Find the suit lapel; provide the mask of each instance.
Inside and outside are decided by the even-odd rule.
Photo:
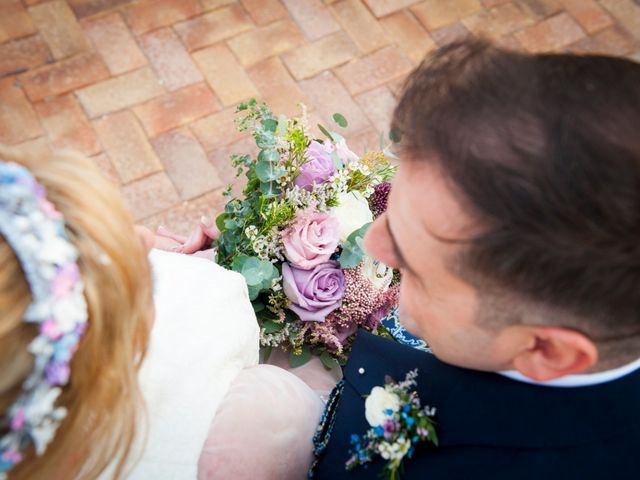
[[[441,447],[465,445],[503,446],[514,448],[557,448],[575,446],[603,440],[640,428],[640,420],[634,411],[640,403],[640,372],[636,371],[618,380],[594,386],[570,388],[547,387],[532,385],[509,379],[497,374],[457,368],[439,361],[433,355],[415,350],[365,332],[359,332],[348,364],[345,369],[345,382],[362,397],[362,416],[364,416],[364,397],[370,393],[372,387],[384,384],[385,374],[402,381],[409,370],[418,369],[418,393],[423,403],[437,408],[436,422]]]

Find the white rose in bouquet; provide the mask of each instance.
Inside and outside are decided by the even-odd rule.
[[[384,412],[390,410],[392,414],[398,411],[400,407],[400,402],[398,397],[395,393],[388,392],[385,388],[378,386],[372,388],[370,395],[365,399],[365,416],[367,421],[371,427],[381,426],[391,415]]]
[[[332,215],[338,219],[339,223],[339,239],[340,243],[344,243],[350,234],[362,227],[364,225],[373,221],[373,216],[366,198],[358,191],[353,191],[341,194],[338,198],[339,205],[332,210]]]
[[[375,288],[384,292],[388,289],[393,278],[393,269],[367,255],[366,255],[362,262],[362,275],[366,278],[373,284]]]

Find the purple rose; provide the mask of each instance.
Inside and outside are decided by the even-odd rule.
[[[299,175],[295,180],[295,185],[310,190],[314,184],[319,184],[324,182],[337,171],[331,156],[331,150],[326,147],[322,144],[316,141],[312,141],[306,151],[306,156],[308,161],[301,166]]]
[[[338,232],[339,224],[337,219],[328,214],[307,210],[298,213],[296,220],[282,235],[286,258],[298,268],[310,269],[321,263],[328,261],[338,245]]]
[[[325,317],[341,305],[345,287],[344,275],[337,262],[329,261],[316,266],[311,270],[301,269],[284,262],[282,266],[283,284],[284,292],[291,302],[288,308],[294,312],[304,321],[324,321]]]

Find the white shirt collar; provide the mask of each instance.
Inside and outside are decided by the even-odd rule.
[[[554,387],[578,387],[595,385],[604,383],[618,379],[640,368],[640,358],[630,363],[614,369],[596,373],[586,374],[568,375],[557,379],[540,382],[527,377],[515,370],[504,371],[496,372],[499,374],[517,381],[523,382],[536,385]]]

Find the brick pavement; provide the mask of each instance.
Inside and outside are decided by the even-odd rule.
[[[184,234],[202,214],[216,214],[225,200],[221,194],[234,173],[228,162],[229,154],[256,152],[252,140],[234,130],[233,120],[236,103],[253,96],[268,102],[277,113],[296,114],[298,101],[307,104],[312,119],[328,123],[332,113],[341,112],[351,121],[345,135],[356,153],[378,144],[379,132],[385,130],[403,78],[429,51],[464,35],[481,34],[509,47],[531,51],[566,50],[632,56],[640,61],[640,0],[41,0],[0,0],[0,141],[44,154],[53,148],[73,148],[91,157],[121,190],[136,220],[153,228],[161,223]]]

